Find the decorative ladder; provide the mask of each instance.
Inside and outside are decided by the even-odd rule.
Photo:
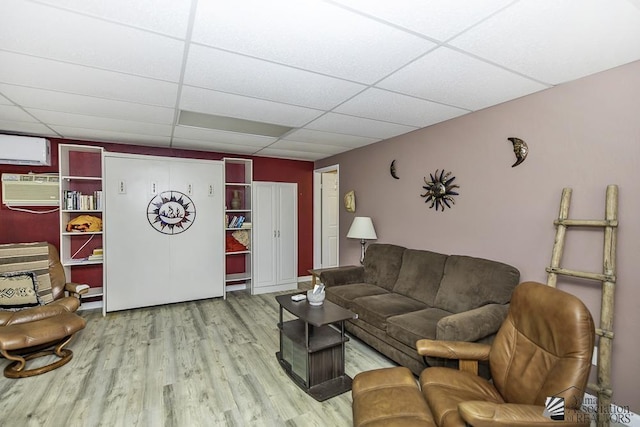
[[[596,330],[596,334],[600,337],[598,341],[597,370],[597,384],[589,383],[587,387],[597,393],[598,402],[597,421],[598,426],[609,427],[609,419],[608,415],[612,397],[611,380],[611,358],[613,337],[614,294],[616,279],[616,266],[615,262],[618,201],[618,186],[607,185],[606,195],[605,220],[572,220],[568,218],[572,190],[568,188],[563,189],[558,219],[553,223],[557,226],[550,267],[546,269],[548,273],[547,286],[556,287],[557,276],[562,275],[598,281],[602,282],[600,325]],[[566,231],[568,226],[591,227],[604,227],[604,241],[603,274],[568,270],[560,268],[559,264],[562,257]]]

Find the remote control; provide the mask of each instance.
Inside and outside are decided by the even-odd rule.
[[[302,301],[306,299],[306,295],[302,294],[291,295],[291,299],[296,302]]]

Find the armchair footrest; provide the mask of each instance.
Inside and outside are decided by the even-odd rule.
[[[410,370],[405,367],[393,367],[380,369],[359,373],[354,377],[352,386],[353,410],[353,425],[370,427],[395,425],[410,426],[436,426],[428,406],[421,393],[416,380]]]

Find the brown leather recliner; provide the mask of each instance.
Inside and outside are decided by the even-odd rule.
[[[51,283],[53,301],[46,305],[23,309],[19,311],[0,311],[0,355],[12,361],[4,370],[5,376],[11,378],[21,378],[41,374],[57,368],[72,360],[72,351],[63,348],[71,339],[75,333],[85,327],[86,321],[75,313],[80,304],[79,296],[88,291],[88,286],[83,284],[67,283],[64,270],[57,249],[49,243],[49,272]],[[59,358],[50,364],[32,369],[24,369],[27,361],[52,354],[56,354]],[[70,295],[65,297],[65,291]]]
[[[389,368],[357,374],[353,383],[354,426],[405,425],[407,418],[416,424],[446,427],[471,425],[476,427],[525,425],[554,426],[560,425],[589,426],[591,417],[580,409],[591,366],[595,334],[594,324],[590,312],[577,297],[562,291],[539,283],[528,282],[519,285],[514,291],[508,314],[491,345],[475,343],[420,340],[415,344],[420,355],[460,360],[460,370],[441,367],[426,368],[418,378],[423,399],[416,399],[418,386],[411,383],[408,370],[404,368]],[[478,360],[488,360],[493,380],[489,381],[476,375]],[[401,403],[394,404],[394,397],[406,396]]]

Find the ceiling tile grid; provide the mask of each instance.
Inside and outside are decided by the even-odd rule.
[[[313,161],[418,129],[640,59],[640,5],[637,0],[442,0],[248,0],[241,2],[216,0],[5,0],[0,3],[0,132],[280,157]],[[235,132],[178,125],[181,110],[294,128],[280,137],[267,137],[250,133],[254,127]]]

